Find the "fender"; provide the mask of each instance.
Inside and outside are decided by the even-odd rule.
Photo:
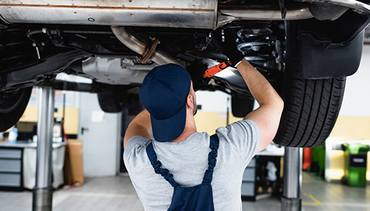
[[[349,76],[355,73],[359,66],[361,59],[364,35],[364,30],[368,25],[370,21],[369,16],[361,15],[348,11],[343,16],[336,20],[331,22],[324,22],[313,19],[305,21],[301,21],[298,33],[299,56],[300,60],[300,68],[305,79],[323,79]]]

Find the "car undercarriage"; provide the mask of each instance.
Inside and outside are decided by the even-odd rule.
[[[186,68],[195,67],[201,74],[207,69],[229,59],[217,49],[211,34],[217,29],[230,31],[238,47],[248,61],[265,76],[284,100],[285,106],[279,129],[274,142],[284,146],[305,147],[313,147],[323,143],[330,133],[338,116],[345,86],[345,78],[355,73],[360,63],[363,42],[364,30],[369,23],[370,7],[366,2],[359,1],[279,0],[247,1],[243,0],[151,1],[104,1],[94,0],[86,2],[81,0],[45,1],[25,0],[27,1],[5,0],[0,3],[0,131],[6,130],[17,122],[26,107],[33,86],[53,86],[63,89],[96,92],[102,109],[107,112],[120,112],[124,107],[127,93],[134,88],[140,87],[142,80],[149,71],[156,66],[169,63],[176,63]],[[235,116],[243,117],[253,109],[254,99],[236,68],[230,67],[211,77],[208,84],[200,89],[210,91],[219,90],[230,94],[232,98],[232,111]],[[63,72],[92,79],[92,84],[71,84],[55,80],[56,75]]]

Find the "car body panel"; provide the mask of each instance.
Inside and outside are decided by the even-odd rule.
[[[197,0],[193,1],[185,0],[175,0],[157,1],[153,0],[137,1],[128,1],[112,0],[108,1],[94,0],[89,1],[79,0],[43,0],[39,1],[31,0],[5,0],[0,3],[0,15],[5,22],[12,23],[34,23],[57,24],[82,24],[105,25],[142,26],[173,27],[196,28],[216,28],[217,11],[217,1],[213,0]]]

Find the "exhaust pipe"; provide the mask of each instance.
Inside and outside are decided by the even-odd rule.
[[[156,49],[155,46],[152,48],[153,44],[151,46],[147,43],[143,41],[138,38],[129,30],[122,26],[111,26],[111,29],[114,34],[122,43],[133,51],[143,56],[143,58],[149,59],[158,64],[159,65],[170,64],[168,63],[177,64],[183,66],[184,66],[182,63],[169,54],[159,49]],[[142,61],[143,63],[146,61]]]
[[[231,5],[223,5],[219,7],[220,14],[231,17],[236,19],[243,20],[269,20],[273,21],[290,20],[302,20],[306,19],[313,18],[313,16],[309,10],[308,6],[304,5],[293,7],[288,7],[283,19],[281,9],[275,6],[265,5],[263,7],[256,5],[250,5],[240,6],[236,7]]]

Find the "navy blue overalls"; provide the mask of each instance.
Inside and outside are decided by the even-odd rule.
[[[213,194],[211,184],[213,174],[213,170],[216,164],[217,152],[219,145],[219,140],[216,134],[211,136],[210,143],[211,152],[209,153],[208,160],[208,168],[206,171],[201,184],[191,187],[182,187],[174,180],[173,176],[168,169],[161,168],[161,162],[157,160],[156,154],[151,143],[146,147],[146,151],[150,161],[156,173],[162,175],[174,188],[171,204],[168,211],[214,211]]]

